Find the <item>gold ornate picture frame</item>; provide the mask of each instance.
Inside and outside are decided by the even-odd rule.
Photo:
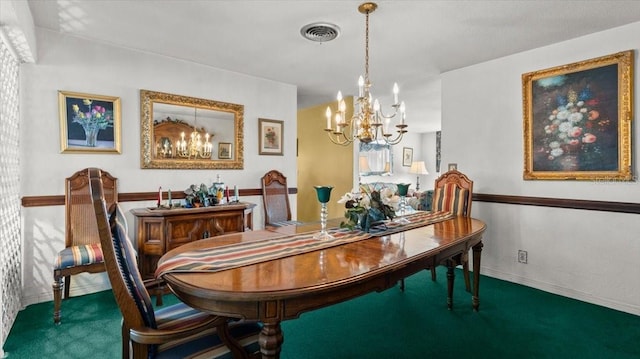
[[[63,91],[58,91],[61,153],[121,153],[121,121],[120,98],[118,97]]]
[[[633,98],[633,51],[629,50],[601,57],[543,70],[522,74],[524,125],[524,180],[608,180],[629,181],[633,179],[631,168],[631,129]]]
[[[207,99],[140,89],[140,113],[141,135],[140,150],[141,168],[146,169],[244,169],[244,105]],[[221,142],[224,157],[220,157]]]

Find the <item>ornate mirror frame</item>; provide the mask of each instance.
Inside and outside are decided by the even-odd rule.
[[[244,106],[235,104],[171,94],[146,90],[140,90],[141,122],[141,168],[146,169],[150,168],[157,169],[243,169],[243,127]],[[190,156],[185,158],[173,155],[163,156],[158,156],[156,152],[157,141],[155,132],[159,125],[176,127],[172,130],[185,132],[184,127],[193,131],[198,130],[195,123],[191,125],[179,119],[166,119],[154,118],[154,104],[163,104],[183,107],[192,108],[195,114],[199,109],[222,112],[227,116],[231,113],[234,117],[233,132],[233,142],[230,147],[230,154],[219,157],[217,144],[212,146],[212,155],[208,158],[191,158]],[[173,140],[168,144],[173,147]],[[210,127],[216,127],[214,125],[206,124]],[[214,132],[212,138],[216,137]],[[198,121],[197,116],[194,121]]]

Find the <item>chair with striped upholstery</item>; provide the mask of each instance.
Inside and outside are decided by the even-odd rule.
[[[434,186],[434,191],[431,203],[430,211],[435,212],[444,211],[451,212],[457,215],[466,216],[470,216],[472,200],[473,182],[464,174],[456,170],[450,170],[436,179]],[[456,257],[451,261],[447,263],[452,275],[453,266],[460,264],[463,266],[463,273],[465,281],[466,290],[471,292],[468,264],[468,254],[466,253]],[[435,266],[427,269],[430,270],[432,280],[436,281],[436,273]],[[400,280],[400,289],[404,291],[404,280]]]
[[[108,211],[103,193],[100,169],[89,169],[93,213],[95,218],[103,252],[105,265],[115,298],[123,317],[122,326],[122,358],[257,358],[259,354],[258,336],[261,330],[259,323],[233,320],[223,317],[207,314],[180,303],[155,310],[138,269],[134,250],[128,237],[124,218],[117,204],[112,204]]]
[[[70,276],[84,272],[97,273],[105,271],[102,252],[91,201],[89,186],[88,168],[84,168],[65,179],[65,249],[59,252],[55,260],[53,269],[54,323],[59,324],[61,320],[61,313],[62,293],[64,287],[64,299],[69,298],[70,288]],[[117,179],[105,171],[101,171],[105,199],[110,206],[117,200]]]
[[[441,175],[435,182],[432,206],[432,211],[448,211],[460,216],[470,216],[472,202],[473,182],[464,174],[456,170],[451,170]],[[466,289],[467,291],[471,291],[468,260],[468,253],[463,253],[447,263],[451,274],[455,265],[462,265]],[[435,272],[432,268],[432,279],[435,280]]]

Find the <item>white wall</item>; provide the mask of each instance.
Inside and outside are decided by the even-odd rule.
[[[158,187],[180,191],[192,184],[212,183],[219,173],[228,185],[240,188],[259,188],[261,176],[272,168],[282,171],[289,180],[289,187],[296,187],[295,144],[297,100],[295,86],[235,73],[161,56],[118,48],[44,30],[37,29],[38,64],[22,64],[21,95],[21,196],[64,195],[64,178],[85,167],[99,167],[118,177],[119,192],[138,192],[157,191]],[[140,168],[140,89],[159,91],[244,105],[244,170],[160,170]],[[61,154],[57,94],[57,90],[63,90],[120,97],[122,109],[122,154]],[[24,276],[23,305],[51,300],[52,264],[56,253],[64,247],[64,206],[22,208],[24,252]],[[258,118],[278,119],[285,122],[284,156],[258,156]],[[70,288],[73,295],[109,288],[106,275],[79,275]],[[241,199],[257,203],[253,223],[261,228],[263,222],[261,196]],[[123,203],[124,210],[154,204],[142,202]],[[296,199],[293,195],[291,199],[292,212],[296,214]],[[129,214],[130,230],[133,236],[133,217]]]
[[[610,183],[579,181],[524,181],[522,177],[524,161],[523,149],[522,74],[632,49],[635,50],[635,74],[636,94],[632,101],[637,113],[640,105],[637,89],[640,79],[638,48],[640,44],[640,21],[629,25],[453,71],[443,74],[442,163],[458,162],[458,168],[474,180],[474,192],[481,193],[640,203],[640,185],[637,180],[640,136],[636,124],[632,126],[635,181],[626,183]],[[593,303],[640,315],[640,288],[637,284],[640,277],[640,223],[638,215],[475,202],[472,215],[487,222],[482,259],[482,273]],[[518,264],[516,256],[519,249],[528,251],[528,264]]]

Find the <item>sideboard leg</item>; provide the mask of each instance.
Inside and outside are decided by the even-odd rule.
[[[479,290],[480,272],[481,254],[483,246],[483,242],[480,242],[473,247],[473,271],[474,281],[472,299],[472,305],[474,310],[478,312],[479,306]]]
[[[259,336],[260,351],[262,355],[262,359],[278,359],[280,354],[281,346],[284,340],[282,330],[281,332],[280,322],[275,322],[273,323],[265,323]]]

